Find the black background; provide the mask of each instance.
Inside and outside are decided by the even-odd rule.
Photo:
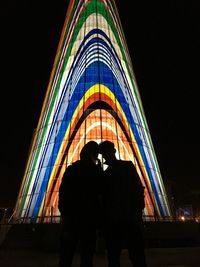
[[[124,0],[116,0],[118,9],[129,50],[146,117],[163,179],[165,182],[170,181],[175,188],[176,197],[184,203],[184,193],[193,190],[199,190],[200,186],[199,167],[199,64],[200,25],[199,20],[200,9],[197,1],[190,1],[172,0],[155,2],[151,1],[132,1]],[[59,0],[45,1],[11,0],[0,4],[0,50],[1,74],[0,78],[1,94],[0,116],[1,120],[0,197],[0,206],[14,206],[21,183],[33,131],[37,125],[57,48],[69,1]]]

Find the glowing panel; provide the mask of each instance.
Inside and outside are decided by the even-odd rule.
[[[71,0],[68,9],[52,71],[42,109],[31,147],[24,174],[23,180],[15,208],[15,220],[21,219],[25,222],[37,222],[42,219],[44,223],[52,216],[59,216],[58,203],[58,192],[64,171],[68,165],[79,158],[79,153],[84,144],[90,140],[102,141],[107,139],[113,141],[117,149],[118,158],[132,160],[135,165],[145,187],[146,215],[170,216],[171,214],[166,194],[143,109],[131,62],[114,0]]]

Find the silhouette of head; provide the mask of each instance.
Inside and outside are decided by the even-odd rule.
[[[99,147],[97,143],[94,141],[90,141],[84,145],[80,153],[80,159],[83,160],[89,160],[94,162],[95,164],[98,156],[99,151]]]
[[[116,150],[113,142],[109,141],[106,140],[99,144],[99,153],[102,154],[103,158],[107,161],[105,162],[109,162],[117,158],[115,156]]]

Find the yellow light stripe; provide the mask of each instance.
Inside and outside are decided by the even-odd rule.
[[[64,140],[61,145],[54,165],[49,180],[47,190],[46,192],[48,192],[55,174],[56,170],[56,166],[58,166],[62,158],[61,156],[65,145],[69,134],[70,129],[70,125],[74,125],[73,124],[76,119],[80,109],[81,109],[86,101],[93,95],[100,92],[103,93],[114,102],[123,119],[126,124],[127,128],[131,129],[130,130],[131,137],[133,141],[134,146],[137,151],[138,159],[140,167],[141,166],[145,166],[136,141],[133,133],[132,130],[129,125],[127,119],[123,110],[120,104],[110,89],[104,85],[100,84],[96,84],[94,85],[88,89],[79,102],[79,103],[72,116],[72,120],[67,129],[65,135],[63,139]],[[145,176],[148,180],[149,187],[152,189],[148,174],[145,168],[144,167]],[[44,196],[41,207],[40,206],[39,216],[41,215],[43,208],[44,200],[45,196]]]

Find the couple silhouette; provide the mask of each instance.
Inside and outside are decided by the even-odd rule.
[[[80,267],[93,267],[93,260],[96,250],[97,232],[102,233],[105,243],[105,247],[107,255],[108,267],[120,267],[120,259],[122,248],[128,248],[129,258],[133,266],[137,266],[142,267],[146,266],[145,254],[144,250],[142,230],[143,225],[142,216],[142,212],[145,207],[144,198],[144,190],[134,165],[131,161],[119,160],[116,157],[116,151],[114,143],[106,140],[99,144],[94,141],[89,141],[82,149],[80,153],[80,159],[68,166],[64,174],[59,191],[59,202],[58,206],[61,214],[62,222],[62,227],[60,247],[60,252],[59,267],[71,267],[73,262],[73,258],[78,246],[80,255]],[[104,164],[108,165],[107,169],[103,170],[98,158],[99,153],[105,161]]]

